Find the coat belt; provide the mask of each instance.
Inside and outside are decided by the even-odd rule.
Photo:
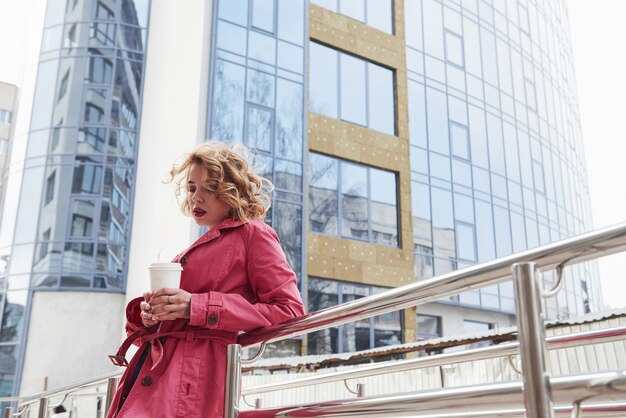
[[[127,351],[132,344],[138,339],[141,346],[152,341],[150,352],[153,360],[151,371],[154,371],[160,364],[163,358],[164,349],[163,344],[164,338],[174,338],[183,339],[189,341],[205,339],[227,344],[236,342],[237,333],[211,330],[194,327],[190,327],[185,330],[180,331],[160,332],[150,332],[150,330],[145,328],[141,328],[129,334],[119,348],[116,354],[108,356],[113,363],[118,366],[128,366],[128,362],[125,357]]]

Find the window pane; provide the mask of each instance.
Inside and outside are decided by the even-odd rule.
[[[279,41],[278,44],[278,66],[285,69],[301,74],[303,73],[303,48],[285,42]]]
[[[262,105],[268,107],[274,107],[275,77],[269,74],[251,69],[248,69],[247,81],[247,100],[250,102]]]
[[[342,201],[342,234],[343,236],[366,240],[369,238],[368,223],[367,180],[367,172],[366,168],[348,163],[342,163],[341,181]]]
[[[336,12],[337,10],[337,1],[339,0],[311,0],[311,3],[317,4],[319,6]]]
[[[340,88],[341,108],[341,119],[365,126],[366,124],[366,88],[365,75],[366,65],[365,61],[359,59],[345,54],[340,54],[340,60],[341,82]]]
[[[337,282],[308,277],[308,312],[315,312],[328,307],[336,306],[339,302],[338,287]],[[331,328],[308,334],[308,350],[309,354],[322,354],[338,352],[338,332],[337,328]]]
[[[370,323],[369,319],[364,319],[358,321],[345,324],[341,326],[343,339],[342,352],[351,352],[365,350],[371,348],[370,339]],[[342,298],[341,303],[345,303],[365,297],[369,295],[369,287],[345,283],[342,286]]]
[[[446,31],[445,35],[446,49],[446,57],[448,61],[461,67],[465,66],[464,65],[463,46],[462,38],[456,34]]]
[[[364,0],[339,0],[339,11],[340,13],[365,23],[365,7]]]
[[[252,26],[266,31],[272,33],[274,32],[274,0],[252,0]]]
[[[312,232],[318,232],[337,236],[338,233],[337,226],[338,196],[338,192],[337,188],[338,184],[338,161],[312,152],[309,157],[309,165],[310,173],[309,180],[310,184],[309,189],[309,208],[310,228]]]
[[[270,152],[271,148],[271,143],[273,128],[272,119],[272,115],[270,111],[250,106],[248,114],[248,138],[250,147],[265,151]]]
[[[450,129],[451,129],[450,133],[452,142],[452,153],[456,156],[465,159],[469,159],[469,144],[468,131],[467,127],[453,123],[451,123]]]
[[[226,1],[220,1],[218,14],[221,19],[225,19],[244,26],[247,26],[248,10],[248,0],[228,0]]]
[[[392,0],[366,0],[367,14],[367,24],[373,27],[389,34],[393,33],[393,19]]]
[[[245,74],[245,67],[219,60],[216,60],[214,101],[213,105],[212,132],[212,137],[224,141],[241,141],[243,133],[244,96]]]
[[[311,111],[319,113],[334,118],[338,118],[338,95],[337,52],[331,49],[313,42],[311,42],[309,51],[310,55],[310,83],[309,81],[310,107]]]
[[[390,172],[374,169],[370,169],[371,191],[371,216],[373,239],[374,242],[385,245],[398,246],[398,231],[396,193],[396,176]]]
[[[276,59],[276,40],[274,37],[253,31],[248,31],[249,41],[248,56],[251,58],[271,65],[275,65]]]
[[[303,110],[303,88],[301,84],[278,78],[277,84],[276,103],[276,140],[275,151],[276,155],[298,161],[302,161],[303,128],[302,124],[304,119]]]
[[[305,15],[304,8],[306,4],[304,1],[282,0],[278,0],[278,38],[300,45],[303,45],[304,41],[304,29]]]
[[[370,117],[369,124],[370,128],[392,135],[395,133],[394,118],[395,120],[394,103],[394,91],[393,72],[380,66],[368,63],[368,71],[369,113]]]
[[[458,258],[471,261],[476,261],[475,233],[475,229],[473,225],[466,224],[462,223],[457,223],[456,228],[457,250],[457,254]]]
[[[418,341],[428,339],[442,337],[441,321],[441,317],[435,316],[423,315],[417,314],[417,335]]]
[[[428,131],[429,145],[430,149],[448,155],[449,151],[448,126],[449,123],[448,118],[446,94],[431,88],[427,88],[428,118]]]
[[[223,21],[218,21],[218,31],[217,38],[218,36],[217,47],[224,50],[236,53],[240,55],[246,55],[246,37],[247,33],[246,29],[240,27]],[[220,5],[228,2],[221,1]]]

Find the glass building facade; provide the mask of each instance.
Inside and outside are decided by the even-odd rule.
[[[410,139],[413,224],[416,279],[422,279],[583,233],[591,228],[590,202],[578,110],[567,10],[563,2],[519,1],[483,1],[442,2],[434,0],[404,1]],[[598,300],[597,273],[592,263],[569,267],[565,277],[565,289],[558,298],[547,302],[547,316],[554,318],[587,313]],[[453,297],[455,303],[514,313],[512,284],[507,283]],[[543,275],[547,285],[555,280],[553,275]]]
[[[3,357],[2,397],[16,392],[26,336],[25,330],[33,291],[60,289],[124,292],[128,259],[129,234],[133,203],[134,182],[149,1],[113,0],[55,0],[47,4],[26,153],[23,161],[11,161],[12,166],[22,168],[21,191],[14,223],[4,219],[0,253],[7,261],[2,283],[0,345]]]
[[[280,237],[283,249],[300,282],[303,275],[304,221],[304,164],[306,151],[304,128],[306,76],[305,65],[305,47],[306,3],[302,1],[283,0],[227,1],[214,2],[214,33],[212,40],[211,90],[208,120],[207,137],[231,143],[243,143],[251,149],[252,164],[258,173],[273,181],[275,188],[272,205],[266,221],[273,226]]]

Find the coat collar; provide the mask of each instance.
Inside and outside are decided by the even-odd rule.
[[[227,218],[222,221],[217,225],[213,228],[205,233],[188,248],[185,252],[185,254],[198,246],[210,241],[218,237],[222,234],[222,230],[230,229],[238,227],[249,222],[246,220],[236,220],[231,218]]]

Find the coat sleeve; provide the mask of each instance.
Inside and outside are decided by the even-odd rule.
[[[247,253],[247,272],[250,285],[256,297],[256,301],[250,302],[241,295],[233,293],[223,293],[214,291],[198,294],[192,294],[190,320],[190,324],[202,326],[206,328],[233,332],[244,331],[250,331],[254,329],[279,323],[304,314],[304,309],[300,294],[297,287],[295,274],[289,265],[281,248],[276,234],[270,227],[265,228],[254,228],[250,237]]]

